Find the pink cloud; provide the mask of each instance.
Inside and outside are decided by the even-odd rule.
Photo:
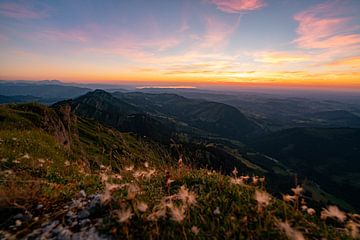
[[[209,3],[216,5],[219,10],[229,13],[237,13],[246,11],[250,11],[259,9],[265,6],[265,3],[261,0],[208,0]]]
[[[354,33],[359,27],[351,24],[352,18],[339,16],[344,11],[340,7],[339,2],[329,2],[317,5],[295,15],[294,18],[299,24],[297,31],[298,37],[294,42],[300,47],[310,49],[312,48],[323,49],[348,46],[356,44],[360,44],[360,34]]]
[[[225,44],[226,44],[228,40],[235,31],[237,28],[240,22],[240,18],[237,19],[234,23],[230,24],[227,23],[222,21],[217,18],[210,16],[208,16],[204,18],[205,22],[206,32],[201,38],[201,43],[199,47],[202,48],[217,48],[221,47]]]
[[[145,39],[130,35],[124,33],[123,35],[111,40],[108,40],[103,46],[99,47],[93,47],[87,48],[83,51],[92,53],[103,54],[116,55],[124,57],[134,61],[147,61],[154,58],[158,53],[162,52],[177,46],[182,40],[173,36],[166,37],[157,39]]]
[[[5,3],[0,3],[0,15],[3,16],[11,18],[20,19],[38,19],[43,18],[48,16],[47,11],[48,10],[44,10],[38,11],[30,8],[30,7],[23,4],[19,4],[10,2],[3,2]]]
[[[88,37],[86,33],[78,30],[70,30],[66,31],[56,30],[44,30],[39,33],[35,36],[37,39],[49,41],[58,41],[63,42],[61,41],[74,42],[81,42],[83,43],[88,41]]]
[[[9,39],[9,37],[1,33],[0,34],[0,43],[3,43],[8,41]]]

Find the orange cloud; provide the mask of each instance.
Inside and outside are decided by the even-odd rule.
[[[337,67],[348,67],[352,68],[357,69],[360,71],[360,56],[354,56],[356,57],[351,57],[338,60],[330,62],[331,63],[326,64],[326,66]]]
[[[294,18],[299,24],[297,29],[298,37],[295,41],[300,48],[315,49],[324,49],[340,47],[345,47],[360,44],[360,34],[353,33],[359,26],[351,25],[351,17],[339,17],[342,12],[341,8],[340,1],[335,2],[329,2],[317,5],[295,15]]]
[[[267,63],[278,64],[289,63],[293,63],[304,62],[309,61],[309,56],[305,54],[301,53],[284,52],[278,51],[271,51],[269,52],[265,52],[255,53],[255,61]]]
[[[210,3],[216,5],[219,10],[229,13],[237,13],[247,11],[256,10],[265,6],[265,3],[261,0],[209,0]]]
[[[40,11],[36,11],[27,6],[23,4],[19,4],[11,2],[3,2],[5,3],[0,3],[0,15],[3,16],[11,18],[20,19],[38,19],[43,18],[48,16],[47,9]]]

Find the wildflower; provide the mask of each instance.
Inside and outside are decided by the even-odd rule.
[[[196,194],[194,192],[188,191],[188,190],[185,186],[181,186],[181,187],[177,196],[184,204],[192,205],[196,203]]]
[[[246,181],[250,178],[247,174],[246,176],[241,176],[240,178],[244,180],[245,181]]]
[[[220,210],[219,207],[215,207],[217,208],[212,212],[216,215],[219,215],[220,214]]]
[[[148,171],[146,175],[146,178],[150,178],[155,175],[156,170],[154,169],[152,169]]]
[[[236,185],[243,185],[244,183],[242,178],[230,178],[230,183]]]
[[[133,174],[133,176],[137,179],[141,179],[145,177],[146,173],[145,171],[135,171]]]
[[[136,195],[140,192],[140,188],[137,185],[133,184],[129,184],[128,187],[128,199],[133,200],[131,199],[135,199]]]
[[[122,176],[118,174],[114,174],[113,176],[112,174],[112,178],[120,180],[122,179]]]
[[[328,206],[328,209],[323,209],[323,211],[321,213],[321,219],[327,219],[329,216],[329,218],[333,218],[337,219],[341,222],[345,222],[343,221],[347,218],[346,217],[345,213],[340,210],[339,210],[337,206]]]
[[[283,200],[286,202],[292,202],[296,200],[296,197],[294,196],[292,196],[288,194],[284,195],[283,196]]]
[[[294,193],[294,195],[299,196],[300,194],[303,190],[303,188],[298,185],[298,186],[295,187],[297,188],[291,188],[291,189]]]
[[[12,175],[14,172],[11,170],[5,170],[3,171],[4,175]]]
[[[308,207],[306,205],[302,205],[301,208],[302,211],[307,211]]]
[[[307,213],[311,216],[312,216],[317,212],[312,208],[308,208],[307,211]]]
[[[116,214],[120,223],[128,221],[134,214],[132,212],[130,208],[129,209],[123,210],[119,210],[115,211]]]
[[[70,163],[67,159],[64,163],[65,166],[70,166]]]
[[[108,175],[104,174],[106,173],[101,173],[100,176],[102,182],[107,182],[108,180]]]
[[[182,169],[183,164],[183,160],[181,155],[178,161],[178,165],[179,169]]]
[[[193,226],[191,229],[192,232],[196,235],[198,235],[199,231],[200,231],[198,227],[197,226]]]
[[[148,205],[144,202],[142,201],[137,204],[137,209],[141,212],[146,212],[148,208]]]
[[[30,158],[29,154],[26,153],[22,158],[26,159],[30,159]]]
[[[103,194],[101,195],[100,200],[102,204],[106,204],[107,203],[111,200],[111,196],[112,192],[113,191],[121,187],[121,186],[116,184],[112,184],[106,183],[105,188],[105,190]]]
[[[256,190],[255,194],[255,198],[258,203],[259,206],[264,206],[265,208],[268,204],[269,205],[271,198],[269,194],[267,192]]]
[[[13,141],[17,141],[18,139],[15,137],[12,138]]]
[[[357,239],[360,237],[359,231],[359,227],[360,225],[351,220],[347,223],[346,227],[350,232],[349,234],[352,238]]]
[[[266,178],[264,177],[266,176],[259,178],[259,181],[262,183],[264,183]]]
[[[125,167],[125,171],[132,171],[134,169],[134,165],[129,165],[131,166]]]
[[[257,185],[257,184],[259,180],[260,179],[256,176],[254,176],[253,175],[252,180],[253,185]]]
[[[38,161],[39,163],[44,164],[45,162],[45,160],[41,158],[39,158]]]
[[[160,218],[163,217],[167,216],[166,215],[166,208],[163,207],[158,210],[150,214],[147,218],[147,219],[151,221],[155,221]]]
[[[174,207],[170,208],[170,212],[172,217],[172,221],[173,220],[180,223],[184,220],[185,216],[185,210],[184,206],[178,207],[172,206]]]
[[[236,179],[238,172],[238,171],[236,167],[234,167],[234,171],[233,169],[232,173]]]
[[[167,187],[170,187],[170,184],[175,181],[173,180],[169,178],[168,178],[166,182]]]
[[[4,163],[8,161],[8,159],[6,158],[2,158],[1,161],[2,162]]]
[[[144,163],[145,168],[148,168],[149,167],[149,163],[147,162]]]
[[[289,239],[294,240],[306,240],[301,232],[296,230],[292,228],[291,227],[288,223],[289,222],[277,222],[277,224],[278,228],[284,232]]]
[[[17,159],[12,161],[14,162],[13,163],[19,164],[21,162]]]

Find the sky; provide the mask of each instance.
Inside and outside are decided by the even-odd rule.
[[[64,0],[40,1],[26,0],[18,1],[0,0],[0,80],[35,80],[56,79],[68,82],[126,83],[165,84],[188,86],[202,85],[255,86],[289,86],[360,89],[360,0],[182,0],[143,0],[103,0]]]

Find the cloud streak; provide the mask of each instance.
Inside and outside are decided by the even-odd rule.
[[[247,11],[251,11],[259,9],[265,6],[265,3],[261,0],[208,0],[209,3],[216,5],[218,9],[224,12],[229,13],[238,13]]]
[[[238,19],[234,22],[235,23],[229,24],[211,16],[208,16],[203,19],[205,20],[206,32],[200,39],[201,39],[201,44],[197,47],[202,48],[217,48],[222,47],[227,44],[228,40],[235,31],[239,25],[240,21],[240,18],[236,18]]]
[[[326,66],[335,67],[343,67],[355,69],[360,69],[360,56],[356,56],[354,57],[350,57],[336,60],[331,62],[327,64],[326,65]]]
[[[295,15],[294,18],[299,24],[297,30],[298,38],[294,41],[299,47],[307,49],[326,49],[340,47],[348,47],[348,46],[360,44],[360,34],[355,33],[353,32],[360,27],[355,25],[355,26],[351,24],[352,17],[341,17],[340,15],[342,11],[340,2],[337,1],[333,2],[328,2],[314,6]]]
[[[42,10],[38,11],[31,8],[30,7],[23,4],[19,4],[11,2],[3,2],[5,3],[0,3],[0,15],[3,16],[10,18],[19,19],[39,19],[44,18],[48,16],[48,11],[46,10]]]
[[[255,61],[266,63],[275,64],[294,63],[305,62],[310,60],[310,56],[306,54],[302,53],[293,52],[277,51],[267,51],[263,52],[255,53]]]

